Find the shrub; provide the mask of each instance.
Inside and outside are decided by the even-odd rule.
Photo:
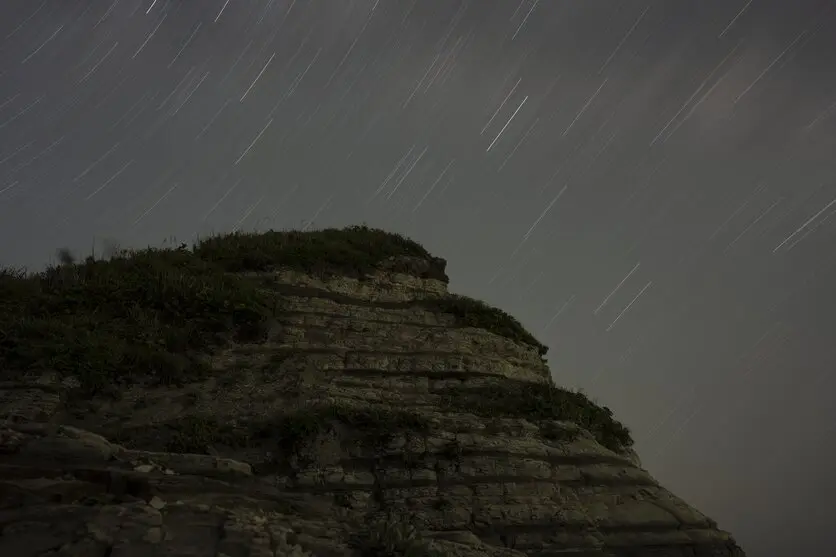
[[[231,340],[254,341],[263,338],[270,324],[272,309],[267,298],[245,280],[228,274],[184,249],[172,250],[148,249],[130,253],[124,251],[109,261],[87,259],[84,263],[51,267],[40,273],[29,276],[14,270],[0,270],[0,366],[6,374],[54,372],[77,377],[86,391],[100,392],[126,382],[138,382],[150,379],[164,383],[173,383],[200,376],[208,371],[195,354]]]
[[[206,261],[214,263],[228,272],[265,272],[284,267],[298,269],[312,274],[360,277],[373,271],[382,261],[395,256],[411,256],[429,259],[434,259],[420,244],[402,236],[363,226],[353,226],[343,229],[332,228],[314,231],[269,231],[262,233],[237,233],[209,238],[198,242],[194,249],[196,255]]]
[[[469,327],[482,328],[501,336],[536,348],[540,356],[545,356],[549,348],[541,343],[529,332],[525,329],[517,319],[503,311],[478,300],[459,295],[451,295],[443,298],[423,300],[419,303],[434,310],[454,315],[460,327]]]
[[[374,521],[354,537],[353,544],[361,557],[440,557],[441,553],[430,548],[428,540],[423,540],[417,527],[408,517],[390,513],[385,518]]]
[[[443,398],[446,406],[452,409],[485,417],[503,417],[524,418],[535,422],[539,420],[560,420],[574,423],[590,432],[600,444],[616,452],[633,445],[633,440],[627,427],[615,420],[610,409],[596,404],[583,394],[554,386],[550,384],[533,383],[518,381],[475,388],[459,387],[451,388]]]

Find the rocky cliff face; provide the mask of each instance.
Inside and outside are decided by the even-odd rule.
[[[627,430],[583,395],[555,387],[543,358],[546,350],[512,318],[498,310],[448,292],[444,264],[407,239],[362,227],[306,233],[239,234],[205,240],[190,250],[124,252],[107,261],[66,264],[29,277],[7,270],[0,277],[0,554],[11,556],[227,556],[410,556],[739,557],[744,553],[715,523],[663,488],[641,468]]]

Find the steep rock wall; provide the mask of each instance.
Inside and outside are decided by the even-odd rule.
[[[546,349],[504,313],[448,293],[443,261],[413,250],[372,260],[361,272],[340,273],[317,266],[231,265],[229,257],[211,256],[196,248],[195,253],[223,268],[225,288],[246,282],[270,314],[255,333],[218,343],[194,356],[203,372],[159,382],[158,369],[141,371],[110,389],[67,364],[57,370],[22,363],[7,351],[2,362],[0,392],[0,554],[22,556],[63,555],[124,557],[135,555],[252,556],[447,555],[451,556],[722,557],[744,555],[727,532],[658,484],[641,466],[626,429],[585,396],[555,387],[543,357]],[[62,292],[83,282],[77,273],[57,286],[53,276],[48,286]],[[232,323],[247,307],[232,304],[227,309]]]

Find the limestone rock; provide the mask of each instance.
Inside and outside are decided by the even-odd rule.
[[[40,330],[49,330],[56,349],[26,353],[28,328],[11,330],[15,350],[0,350],[0,554],[18,557],[240,556],[289,557],[409,556],[744,557],[731,535],[657,483],[642,467],[626,429],[610,413],[579,394],[554,386],[544,359],[545,348],[505,313],[448,292],[444,263],[405,238],[361,227],[343,230],[237,235],[212,239],[190,250],[122,254],[113,260],[53,269],[21,286],[18,312],[35,304],[54,312]],[[117,271],[126,277],[118,289],[107,290]],[[75,355],[51,358],[49,370],[42,353]],[[89,335],[79,323],[98,323]]]

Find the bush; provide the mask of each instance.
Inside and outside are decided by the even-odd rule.
[[[389,514],[384,518],[374,521],[364,528],[362,532],[354,537],[353,544],[361,557],[441,557],[441,552],[430,549],[428,540],[423,540],[417,527],[408,517]]]
[[[436,311],[453,314],[456,318],[458,325],[464,327],[472,327],[485,329],[498,335],[536,348],[540,356],[545,356],[549,348],[541,343],[529,332],[525,329],[517,319],[503,311],[478,300],[459,295],[451,295],[444,298],[423,300],[418,303]]]
[[[232,340],[253,341],[263,338],[269,326],[272,310],[267,299],[245,280],[228,274],[183,248],[176,250],[148,249],[131,253],[123,252],[109,261],[88,259],[83,263],[53,267],[31,276],[12,270],[0,270],[0,366],[6,374],[54,372],[77,377],[86,391],[97,392],[127,382],[138,382],[151,379],[164,383],[174,383],[201,376],[207,370],[195,353]]]
[[[454,387],[444,395],[444,404],[449,408],[489,418],[498,417],[524,418],[535,422],[539,420],[560,420],[574,423],[590,432],[600,444],[616,452],[633,445],[633,440],[627,427],[615,420],[610,409],[596,404],[583,394],[560,388],[550,384],[532,383],[518,381],[476,388]]]
[[[311,274],[361,277],[373,271],[383,261],[394,256],[411,256],[431,260],[436,260],[421,245],[398,234],[389,233],[364,226],[353,226],[345,229],[328,229],[304,232],[298,231],[270,231],[263,233],[237,233],[210,238],[199,242],[195,247],[195,254],[203,260],[214,263],[228,272],[265,272],[284,267],[298,269]],[[435,269],[435,275],[441,274],[446,279],[442,269]]]

